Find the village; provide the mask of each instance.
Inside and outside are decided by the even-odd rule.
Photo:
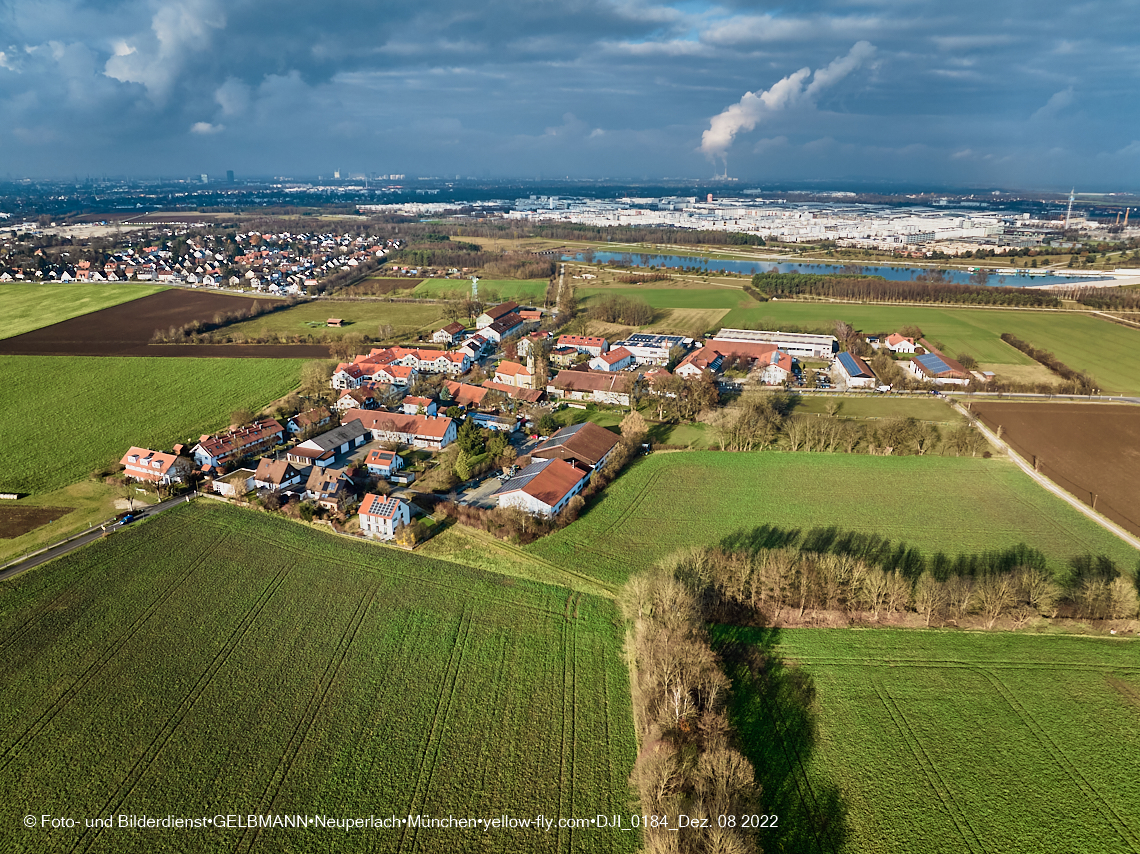
[[[457,505],[516,511],[552,524],[573,521],[599,471],[609,482],[632,457],[652,449],[642,411],[682,421],[749,388],[883,392],[893,390],[883,366],[888,358],[897,384],[922,391],[985,382],[990,378],[938,352],[923,339],[897,332],[843,343],[834,335],[724,328],[702,340],[641,330],[613,343],[599,335],[559,334],[543,328],[544,310],[508,302],[486,307],[470,328],[454,321],[434,331],[431,347],[374,347],[330,368],[324,389],[297,397],[271,417],[265,415],[166,451],[132,446],[120,460],[124,477],[169,492],[189,489],[327,524],[342,533],[411,547],[428,536],[428,526],[419,523],[442,494]],[[622,415],[620,433],[592,422],[556,417],[566,410],[605,409]]]

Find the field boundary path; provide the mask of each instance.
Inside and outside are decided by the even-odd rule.
[[[974,425],[993,446],[1005,452],[1014,463],[1032,479],[1048,491],[1062,499],[1081,513],[1113,534],[1135,549],[1140,550],[1140,540],[1107,518],[1091,508],[1038,472],[1005,442],[957,401],[952,401],[952,405]]]
[[[0,582],[5,581],[99,539],[113,522],[113,519],[92,526],[86,530],[59,542],[45,547],[0,566]],[[141,509],[135,518],[139,520],[153,516],[176,505],[190,500],[189,496],[180,496]]]

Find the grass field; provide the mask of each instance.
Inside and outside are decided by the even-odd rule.
[[[767,525],[790,529],[836,526],[845,531],[874,533],[907,543],[925,553],[979,553],[1025,543],[1042,551],[1056,568],[1080,552],[1105,553],[1127,568],[1136,566],[1137,552],[1037,485],[1010,462],[996,459],[937,457],[889,457],[772,452],[737,453],[687,452],[656,453],[639,461],[607,489],[606,497],[592,506],[577,523],[524,548],[529,553],[613,583],[688,545],[718,544],[723,538]]]
[[[71,284],[47,283],[42,284],[8,283],[0,285],[0,339],[14,336],[165,290],[165,286],[145,283]]]
[[[6,675],[0,687],[0,820],[7,843],[37,851],[168,850],[626,852],[637,848],[637,834],[599,830],[479,830],[394,828],[390,830],[107,830],[23,831],[22,816],[320,814],[341,818],[422,815],[549,817],[627,813],[635,745],[620,631],[612,602],[317,532],[278,518],[202,501],[177,508],[6,584],[0,607]]]
[[[544,300],[548,284],[547,279],[535,280],[502,280],[480,279],[478,287],[481,300],[486,300],[489,292],[495,293],[504,300],[513,300],[521,302],[540,303]],[[445,297],[451,293],[461,294],[465,298],[469,296],[471,291],[471,281],[466,279],[429,279],[419,284],[412,292],[413,296],[422,297]]]
[[[332,337],[354,332],[377,337],[381,326],[390,324],[395,338],[402,340],[433,331],[449,322],[445,317],[442,305],[433,303],[393,303],[380,300],[361,299],[357,300],[320,300],[301,303],[290,308],[227,327],[225,331],[257,336],[267,332],[287,335],[328,333]],[[346,322],[341,328],[326,328],[326,320],[331,317],[338,317]]]
[[[920,420],[942,423],[958,423],[965,419],[943,401],[926,397],[909,397],[889,395],[833,397],[813,394],[803,394],[793,412],[811,414],[826,413],[828,404],[838,404],[837,416],[845,418],[866,419],[877,419],[893,417],[913,417]]]
[[[298,384],[301,363],[295,360],[25,356],[1,356],[0,361],[0,435],[0,491],[39,493],[63,487],[87,476],[93,469],[118,461],[131,445],[168,448],[175,442],[195,441],[202,433],[227,427],[230,413],[242,407],[256,410],[284,395]]]
[[[812,815],[826,814],[849,854],[884,852],[1134,852],[1140,849],[1140,781],[1135,762],[1140,753],[1140,657],[1136,640],[919,631],[783,629],[776,632],[719,627],[715,637],[765,646],[797,666],[778,673],[766,689],[739,678],[731,716],[764,787],[764,811],[780,813],[782,830],[763,838],[765,850],[837,850],[806,833]],[[779,696],[770,686],[782,680],[801,689]],[[805,761],[806,773],[799,772],[794,758]],[[796,693],[810,703],[789,702]]]
[[[597,288],[578,287],[578,296],[588,305],[590,301],[611,296],[622,296],[640,300],[657,309],[693,309],[708,310],[715,309],[744,311],[745,307],[758,304],[739,288],[663,288],[626,286]],[[729,318],[736,312],[729,311]],[[726,320],[724,325],[731,325]]]
[[[1065,364],[1092,375],[1103,384],[1103,390],[1140,395],[1140,331],[1074,312],[1041,312],[1037,311],[813,303],[777,301],[750,308],[731,311],[722,320],[724,326],[735,328],[777,328],[788,325],[828,327],[839,318],[866,332],[892,331],[909,324],[917,324],[932,343],[942,341],[950,355],[967,352],[1000,373],[1000,365],[1036,365],[1031,359],[1000,340],[1001,333],[1011,332],[1036,347],[1051,351]]]

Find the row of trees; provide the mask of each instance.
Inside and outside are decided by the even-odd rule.
[[[751,289],[764,296],[812,296],[868,302],[907,302],[1061,308],[1061,300],[1052,293],[1031,288],[989,287],[982,284],[955,284],[937,278],[933,280],[893,281],[875,277],[771,272],[752,275]]]
[[[298,304],[299,299],[294,296],[284,300],[252,300],[250,304],[244,308],[226,312],[218,311],[211,320],[194,320],[178,326],[173,326],[165,330],[156,330],[153,334],[150,343],[156,344],[197,342],[214,331],[238,323],[283,310]]]
[[[668,816],[666,825],[650,824],[643,829],[645,849],[649,854],[683,854],[690,852],[758,852],[753,834],[743,829],[742,816],[753,812],[759,794],[752,765],[737,748],[726,710],[730,684],[711,645],[698,602],[692,591],[666,569],[632,576],[621,592],[623,614],[631,624],[627,651],[632,665],[632,695],[635,726],[640,748],[632,779],[639,792],[643,816]],[[681,814],[694,820],[686,827],[678,827]]]
[[[616,323],[633,326],[643,326],[652,322],[655,315],[654,309],[642,300],[621,296],[612,296],[591,303],[587,314],[590,319],[611,323]]]
[[[926,624],[977,620],[988,629],[1007,616],[1016,628],[1035,618],[1130,619],[1140,610],[1140,583],[1128,577],[1108,558],[1085,555],[1072,559],[1068,573],[1060,577],[1051,572],[1040,553],[1024,546],[987,555],[928,561],[904,548],[900,559],[896,550],[882,566],[841,551],[816,552],[791,547],[734,551],[699,547],[672,557],[669,567],[685,582],[710,613],[739,620],[742,608],[758,625],[805,619],[809,612],[843,612],[851,618],[867,617],[874,621],[907,611],[919,614]],[[950,569],[974,570],[955,573]]]
[[[1140,310],[1140,292],[1123,288],[1070,288],[1059,292],[1063,299],[1070,299],[1089,307],[1103,310],[1132,311]]]
[[[1070,367],[1056,358],[1053,353],[1036,348],[1011,333],[1003,333],[1000,337],[1005,342],[1029,356],[1076,387],[1077,393],[1084,394],[1092,393],[1099,386],[1093,377]]]

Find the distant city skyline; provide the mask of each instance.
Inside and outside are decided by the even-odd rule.
[[[1140,77],[1140,17],[1128,2],[1006,4],[822,0],[793,4],[584,0],[569,6],[502,0],[492,13],[452,0],[407,4],[275,3],[272,14],[250,0],[107,0],[10,0],[0,8],[0,142],[6,175],[21,177],[202,175],[222,184],[228,169],[242,176],[391,174],[505,178],[705,179],[724,173],[747,182],[875,183],[1097,191],[1140,190],[1140,116],[1133,107]]]

